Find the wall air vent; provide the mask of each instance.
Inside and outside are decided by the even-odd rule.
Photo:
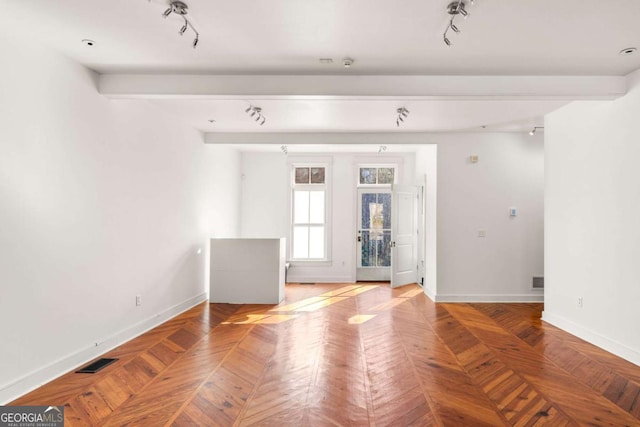
[[[101,358],[79,369],[76,373],[90,373],[92,374],[97,372],[104,368],[110,364],[118,360],[117,358]]]
[[[544,289],[544,277],[533,277],[532,282],[532,288],[535,289]]]

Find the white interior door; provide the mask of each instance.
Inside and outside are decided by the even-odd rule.
[[[357,258],[356,281],[389,281],[391,274],[390,268],[391,264],[391,227],[392,209],[391,192],[389,188],[384,189],[376,188],[359,188],[358,193]]]
[[[417,220],[419,193],[419,186],[401,186],[393,185],[392,190],[392,207],[393,215],[391,219],[391,288],[416,283],[418,278],[417,250],[418,236],[418,227]]]

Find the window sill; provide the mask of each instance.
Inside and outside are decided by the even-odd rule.
[[[307,267],[328,267],[332,266],[332,260],[296,260],[294,259],[286,261],[290,263],[290,267],[302,266]]]

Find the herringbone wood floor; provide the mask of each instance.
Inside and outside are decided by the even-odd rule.
[[[104,355],[121,359],[95,375],[70,373],[11,403],[18,405],[65,405],[66,426],[164,426],[253,426],[392,426],[536,426],[545,425],[640,426],[640,368],[622,360],[540,321],[541,304],[433,304],[416,285],[393,290],[383,284],[318,284],[313,286],[288,284],[286,301],[278,306],[202,304]]]

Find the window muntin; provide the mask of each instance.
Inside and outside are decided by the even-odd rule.
[[[359,168],[359,185],[389,185],[395,183],[395,167],[391,166],[368,166]]]

